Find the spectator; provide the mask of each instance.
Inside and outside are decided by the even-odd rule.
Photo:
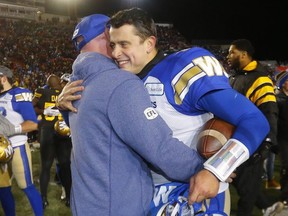
[[[276,138],[277,132],[277,120],[278,110],[272,80],[269,78],[268,73],[260,63],[254,59],[254,48],[249,40],[245,39],[240,39],[232,42],[229,48],[229,52],[227,58],[228,64],[230,68],[235,70],[235,74],[230,76],[230,83],[233,88],[244,95],[256,105],[263,113],[266,117],[270,125],[270,132],[263,142],[263,143],[254,155],[236,170],[236,177],[232,184],[235,186],[239,196],[237,214],[239,216],[248,216],[252,215],[254,205],[263,210],[265,215],[271,215],[283,210],[283,202],[277,202],[273,204],[262,192],[260,183],[263,172],[263,162],[272,147],[276,146],[277,142]]]

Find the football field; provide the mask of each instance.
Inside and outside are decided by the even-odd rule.
[[[61,187],[54,182],[55,170],[55,165],[53,165],[51,169],[51,178],[50,183],[48,189],[48,196],[49,206],[45,209],[44,216],[70,216],[71,212],[69,208],[65,206],[64,202],[60,200],[61,192],[62,192]],[[13,193],[15,198],[16,206],[16,216],[33,216],[33,214],[28,200],[23,191],[19,190],[16,184],[15,179],[13,182]],[[38,148],[33,148],[32,154],[33,162],[33,170],[34,182],[39,191],[39,182],[40,160],[40,153]],[[236,216],[235,212],[237,207],[237,201],[238,197],[233,186],[230,186],[231,196],[231,216]],[[272,197],[276,201],[279,195],[279,190],[268,190],[264,189],[264,185],[262,182],[264,192],[268,195]],[[276,180],[279,180],[279,160],[276,156],[275,167],[275,172]],[[259,216],[263,215],[262,211],[255,207],[254,209],[253,216]],[[288,209],[285,209],[284,211],[276,216],[288,216]],[[1,207],[0,209],[0,216],[4,215]]]

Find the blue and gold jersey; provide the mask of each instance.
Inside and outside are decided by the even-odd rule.
[[[196,47],[194,48],[183,50],[168,56],[154,67],[143,80],[148,91],[153,105],[168,124],[173,131],[173,135],[189,146],[192,142],[193,138],[203,124],[213,116],[197,104],[198,100],[204,95],[215,90],[231,88],[229,84],[228,77],[225,70],[216,58],[211,53],[204,49]],[[194,148],[196,146],[190,146]]]
[[[20,124],[25,121],[29,120],[37,123],[37,117],[32,104],[32,99],[33,95],[28,89],[17,87],[11,89],[0,94],[0,113],[5,116],[8,120],[14,124],[15,126]],[[23,145],[27,140],[27,135],[25,134],[20,134],[22,135],[17,135],[10,137],[9,138],[11,142],[13,147],[20,146],[18,145]]]
[[[145,86],[148,91],[152,103],[154,107],[172,130],[173,136],[184,142],[184,144],[196,150],[197,136],[201,128],[209,119],[213,117],[213,114],[204,109],[198,102],[202,96],[212,91],[223,89],[231,89],[228,78],[224,68],[219,62],[211,53],[204,49],[198,47],[180,51],[168,56],[154,66],[143,80]],[[153,180],[155,185],[155,192],[153,201],[151,204],[151,215],[157,215],[161,214],[163,208],[171,202],[173,203],[180,196],[179,189],[183,190],[183,196],[187,198],[188,192],[188,184],[174,182],[162,175],[152,171]],[[225,192],[223,192],[213,199],[209,200],[210,204],[205,211],[207,213],[216,210],[223,213],[231,211],[225,206]],[[223,185],[223,191],[228,185]],[[200,203],[200,208],[204,211]]]

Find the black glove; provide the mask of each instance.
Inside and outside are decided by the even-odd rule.
[[[259,161],[260,160],[265,160],[267,158],[271,148],[272,144],[271,142],[265,141],[264,141],[253,155],[251,156],[252,158],[253,163],[255,163]]]
[[[279,152],[279,146],[277,145],[272,145],[270,148],[271,152],[275,153],[273,154],[278,154]]]

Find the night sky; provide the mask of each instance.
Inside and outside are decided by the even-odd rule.
[[[77,13],[80,17],[95,13],[102,13],[110,15],[121,9],[136,6],[140,7],[148,11],[153,17],[156,22],[165,22],[172,23],[187,39],[191,40],[208,39],[227,40],[229,41],[240,38],[246,38],[252,41],[256,50],[256,57],[260,60],[288,60],[288,54],[286,54],[288,50],[288,13],[283,0],[266,0],[270,2],[255,0],[244,1],[208,0],[115,0],[73,0],[77,2]],[[65,8],[65,0],[46,0],[49,1],[47,7],[48,11],[53,10],[61,14],[61,9]],[[57,10],[52,8],[58,4]],[[67,7],[63,13],[67,12]]]

